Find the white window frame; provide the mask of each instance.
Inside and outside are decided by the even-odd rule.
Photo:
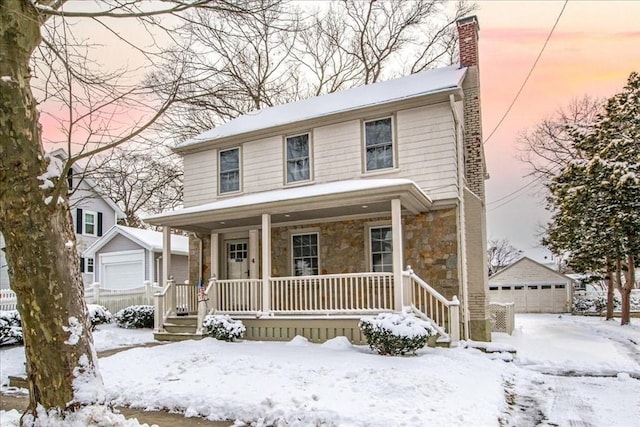
[[[82,223],[83,227],[82,230],[82,234],[88,236],[97,236],[98,228],[98,213],[94,211],[83,210],[82,213]],[[87,226],[88,222],[86,220],[87,215],[89,215],[93,216],[94,221],[91,225],[93,226],[93,233],[88,233],[87,230]]]
[[[294,254],[294,237],[298,236],[315,235],[316,237],[316,253],[315,258],[317,258],[317,273],[311,275],[319,275],[321,271],[320,246],[320,234],[318,231],[296,230],[296,232],[292,232],[290,236],[290,246],[291,272],[291,276],[296,276],[296,268],[295,266],[296,258]]]
[[[283,144],[284,168],[284,181],[285,185],[290,186],[298,185],[304,183],[308,183],[313,181],[313,153],[312,132],[303,132],[299,133],[285,136]],[[294,181],[289,181],[289,163],[290,159],[288,157],[288,140],[292,138],[298,137],[303,135],[307,135],[308,155],[307,153],[309,175],[307,179],[303,179]]]
[[[363,156],[362,160],[363,164],[363,172],[368,174],[393,170],[397,168],[397,151],[396,130],[396,126],[394,118],[396,116],[390,115],[362,121],[362,152]],[[391,166],[384,167],[373,169],[368,169],[367,135],[366,130],[367,123],[370,123],[384,120],[389,120],[391,128],[391,141],[383,143],[386,145],[391,144],[391,151],[392,159]]]
[[[241,146],[237,146],[224,149],[218,151],[218,195],[236,194],[242,192],[242,153]],[[237,170],[238,174],[238,189],[234,190],[226,191],[222,191],[222,174],[232,172],[236,170],[223,171],[223,172],[221,168],[221,158],[223,153],[238,150],[238,166]]]
[[[391,232],[393,236],[392,224],[386,222],[381,223],[376,223],[368,224],[366,228],[366,242],[367,246],[366,250],[367,258],[367,267],[370,272],[374,272],[373,267],[373,257],[374,253],[373,250],[373,246],[372,231],[376,229],[388,228]],[[390,265],[391,271],[381,271],[388,273],[393,271],[393,259]],[[390,254],[393,258],[393,251],[393,246]],[[378,253],[386,253],[384,252],[375,252]]]

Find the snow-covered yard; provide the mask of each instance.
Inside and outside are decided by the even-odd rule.
[[[487,354],[471,347],[423,349],[414,357],[385,357],[374,354],[367,347],[352,346],[344,339],[338,338],[321,345],[309,343],[299,337],[287,343],[246,342],[226,343],[209,339],[127,350],[100,360],[100,367],[110,398],[117,404],[152,409],[163,408],[213,420],[228,419],[261,425],[311,426],[421,426],[576,425],[634,426],[640,418],[640,381],[633,378],[640,378],[640,329],[636,326],[623,327],[597,318],[549,315],[517,315],[514,335],[494,334],[493,349],[517,348],[515,359],[508,353]],[[152,332],[117,329],[113,326],[102,326],[94,334],[97,350],[152,341]],[[24,358],[21,347],[0,350],[0,381],[5,388],[8,375],[22,373]]]

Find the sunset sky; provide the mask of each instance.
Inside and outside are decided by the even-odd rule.
[[[538,261],[550,260],[550,253],[539,247],[537,234],[550,215],[543,208],[544,201],[538,188],[532,185],[510,197],[504,198],[531,181],[525,164],[516,159],[517,151],[515,140],[518,133],[530,128],[559,108],[586,94],[597,97],[609,97],[622,89],[631,71],[640,71],[640,1],[572,1],[568,3],[548,44],[522,93],[509,114],[485,146],[488,169],[491,177],[487,182],[488,222],[488,238],[508,238],[514,246]],[[488,138],[518,91],[544,43],[563,6],[564,1],[479,1],[477,14],[480,26],[480,56],[481,92],[484,138]],[[101,58],[108,63],[119,63],[130,68],[139,66],[131,55],[123,55],[121,44],[104,42],[109,36],[108,31],[89,20],[86,34],[91,34],[91,40],[101,42]],[[40,117],[46,132],[54,140],[57,123],[45,114]],[[124,22],[112,22],[116,29],[131,30]],[[135,37],[140,45],[145,45],[144,33]],[[48,111],[55,117],[60,112]]]
[[[534,185],[500,202],[494,203],[531,181],[525,164],[516,159],[517,151],[515,139],[519,132],[532,127],[557,109],[586,94],[598,97],[609,97],[622,89],[631,71],[640,71],[640,1],[569,1],[549,42],[520,97],[507,117],[485,146],[488,168],[491,178],[487,181],[488,223],[488,238],[506,238],[526,255],[541,261],[550,260],[550,253],[539,247],[538,225],[545,223],[549,216],[544,209],[544,201]],[[477,14],[480,26],[480,62],[483,127],[485,140],[496,126],[523,82],[562,8],[563,1],[479,1]]]

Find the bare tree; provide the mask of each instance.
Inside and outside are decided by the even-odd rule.
[[[521,257],[522,251],[517,249],[513,246],[511,244],[508,239],[493,239],[488,242],[487,256],[489,277],[491,276],[503,268],[509,265]]]
[[[237,10],[233,3],[219,2],[167,0],[149,7],[145,4],[123,0],[115,0],[91,3],[89,7],[74,8],[73,3],[62,0],[3,0],[0,4],[0,215],[0,231],[4,235],[12,289],[17,293],[18,307],[22,320],[30,401],[22,421],[58,415],[60,419],[84,406],[104,403],[105,396],[101,378],[98,372],[87,315],[71,217],[68,205],[66,174],[76,161],[86,159],[132,140],[149,128],[173,101],[178,85],[173,85],[167,96],[154,102],[151,115],[138,115],[132,126],[122,123],[125,116],[98,107],[105,105],[116,105],[122,97],[117,94],[132,94],[135,89],[118,88],[116,84],[108,86],[111,92],[103,99],[91,96],[92,104],[77,109],[77,98],[70,96],[66,105],[71,117],[66,125],[80,128],[91,137],[73,151],[59,172],[52,167],[44,154],[37,102],[32,90],[33,60],[35,50],[44,45],[52,51],[42,57],[62,61],[67,81],[83,82],[83,70],[71,61],[67,44],[71,45],[69,19],[86,18],[108,27],[101,18],[136,18],[144,25],[154,25],[158,15],[171,14],[175,16],[191,7],[209,7],[218,10]],[[86,119],[86,107],[93,111],[100,110],[104,113],[103,120]],[[85,81],[89,86],[69,86],[68,94],[80,87],[93,87],[91,81]],[[43,36],[62,36],[61,43]],[[149,99],[132,107],[147,105]],[[73,139],[68,139],[68,147],[76,143]],[[53,93],[65,93],[61,87]],[[61,29],[50,33],[50,27]],[[54,76],[54,71],[45,76]]]
[[[182,166],[179,160],[165,147],[155,147],[151,149],[140,149],[120,148],[113,150],[108,156],[95,160],[89,175],[97,184],[99,193],[111,199],[121,207],[126,215],[125,222],[127,226],[142,228],[140,216],[146,214],[155,214],[178,207],[182,204],[183,177]]]
[[[521,132],[517,139],[519,150],[519,159],[528,164],[531,170],[531,174],[547,182],[572,160],[583,157],[581,152],[575,147],[570,132],[575,131],[585,131],[593,124],[597,116],[601,112],[604,101],[585,96],[580,99],[574,99],[567,107],[558,109],[553,115],[543,120],[530,130]]]

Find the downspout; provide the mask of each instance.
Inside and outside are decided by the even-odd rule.
[[[459,256],[460,261],[459,266],[459,275],[462,284],[461,289],[462,293],[461,297],[463,308],[461,314],[464,327],[464,339],[469,341],[469,322],[468,299],[467,266],[465,206],[463,194],[465,186],[464,173],[464,147],[463,142],[464,138],[460,136],[458,131],[461,121],[455,105],[455,98],[452,93],[449,98],[452,114],[454,118],[457,155],[458,181],[458,193],[457,197],[459,206],[457,218],[459,234],[460,235]]]
[[[198,240],[199,245],[198,256],[198,264],[199,266],[198,277],[196,285],[197,286],[199,287],[204,286],[202,278],[203,276],[203,240],[201,236],[197,233],[193,233],[194,237]]]

